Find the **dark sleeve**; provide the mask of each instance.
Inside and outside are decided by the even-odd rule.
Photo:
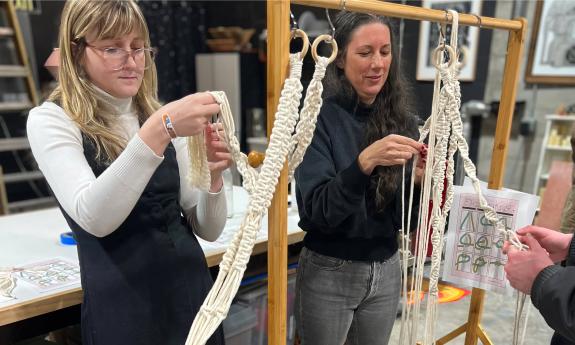
[[[337,172],[332,156],[331,139],[325,125],[325,116],[320,115],[312,141],[305,154],[302,162],[295,172],[300,203],[298,207],[300,218],[304,218],[321,227],[323,231],[335,228],[355,212],[362,207],[366,188],[370,178],[360,170],[356,157],[347,168]],[[337,138],[340,142],[345,142],[345,138]]]
[[[563,336],[571,341],[575,341],[575,266],[562,267],[558,265],[551,265],[542,270],[535,279],[531,292],[531,297],[533,304],[540,312],[550,327]]]
[[[414,184],[413,200],[411,216],[411,220],[409,232],[413,231],[417,229],[418,224],[417,224],[420,206],[420,198],[421,190],[420,185]],[[409,194],[405,195],[406,202],[405,200],[406,206],[406,214],[408,211],[407,206],[409,202]],[[406,193],[408,193],[410,187],[410,183],[406,187]]]
[[[568,254],[566,260],[568,266],[575,266],[575,236],[574,234],[570,243]]]

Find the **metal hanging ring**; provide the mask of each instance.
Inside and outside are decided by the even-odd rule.
[[[332,22],[329,13],[329,11],[326,7],[325,9],[326,17],[328,21],[329,25],[331,29],[331,38],[335,37],[335,28]],[[331,43],[329,40],[328,43]]]
[[[478,21],[478,26],[481,30],[482,26],[482,21],[481,16],[478,15],[474,13],[470,13],[470,15],[472,15],[476,17]]]
[[[296,20],[295,21],[295,16],[294,16],[292,11],[290,9],[290,15],[292,22],[292,29],[299,29],[299,26]]]
[[[447,24],[451,22],[449,18],[449,11],[448,9],[444,9],[445,19],[445,24]]]

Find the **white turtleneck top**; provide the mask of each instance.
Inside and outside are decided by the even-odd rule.
[[[86,231],[98,237],[103,237],[110,234],[120,226],[132,210],[153,174],[164,158],[155,154],[142,140],[138,135],[139,127],[138,117],[132,106],[132,99],[118,99],[98,89],[103,98],[119,112],[119,133],[130,139],[125,149],[118,157],[100,176],[96,178],[84,155],[81,131],[60,106],[50,102],[46,102],[30,111],[27,123],[27,133],[31,148],[38,165],[62,207],[71,218]],[[223,189],[217,193],[202,192],[189,186],[187,179],[189,168],[189,158],[186,138],[176,138],[172,142],[176,150],[180,179],[180,202],[184,215],[196,234],[205,240],[212,241],[216,240],[223,230],[226,220],[226,202]]]

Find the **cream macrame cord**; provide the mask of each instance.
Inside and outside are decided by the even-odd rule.
[[[489,206],[482,192],[473,162],[469,159],[468,146],[463,135],[463,127],[459,110],[461,102],[460,84],[457,78],[461,67],[457,59],[458,13],[449,9],[452,19],[450,46],[441,41],[433,56],[436,69],[432,113],[425,123],[420,136],[420,143],[428,138],[428,156],[423,186],[420,197],[420,208],[416,241],[415,265],[412,273],[410,290],[407,289],[407,259],[410,248],[408,230],[411,226],[409,217],[405,220],[405,206],[402,207],[403,221],[401,230],[403,262],[403,296],[402,319],[400,334],[400,345],[412,345],[419,341],[418,336],[421,311],[419,296],[422,291],[423,271],[430,233],[433,246],[429,282],[429,289],[423,334],[423,345],[434,344],[437,319],[438,284],[446,221],[453,199],[454,154],[458,149],[464,162],[464,170],[470,178],[478,197],[481,208],[495,229],[518,248],[525,249],[514,232],[505,228],[493,208]],[[518,324],[518,317],[521,313],[520,299],[525,297],[518,297],[518,303],[513,344],[517,344]],[[414,169],[412,169],[411,186],[408,209],[408,215],[412,213]],[[443,63],[444,51],[449,54],[449,62]],[[433,205],[430,216],[428,205],[430,199]],[[445,188],[445,200],[441,199]]]
[[[204,132],[187,138],[189,158],[191,166],[196,167],[189,170],[188,178],[190,185],[203,191],[208,191],[211,184],[210,173],[208,165],[205,142],[205,135]]]
[[[229,105],[223,92],[211,92],[221,107],[221,119],[224,129],[224,135],[222,139],[227,145],[240,173],[244,178],[244,186],[250,195],[247,211],[242,222],[231,243],[223,257],[218,275],[211,290],[205,300],[192,325],[185,345],[204,345],[228,313],[230,304],[238,289],[261,225],[261,220],[270,205],[277,182],[286,158],[293,162],[293,157],[299,157],[300,152],[305,150],[315,127],[315,122],[321,106],[322,80],[325,75],[325,69],[338,52],[333,42],[334,51],[330,58],[318,57],[316,61],[316,70],[309,86],[300,116],[298,110],[303,89],[300,80],[301,76],[303,53],[290,54],[290,72],[282,90],[269,143],[261,169],[259,173],[247,164],[247,156],[240,152]],[[296,32],[297,36],[303,38],[305,44],[307,37],[304,32]],[[303,118],[306,123],[296,127],[297,118]],[[296,164],[292,163],[291,167],[295,168]]]

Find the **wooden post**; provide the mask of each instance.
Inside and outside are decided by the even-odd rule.
[[[490,168],[489,182],[488,187],[491,189],[500,189],[503,185],[504,176],[509,139],[514,111],[517,87],[519,76],[520,66],[527,24],[526,18],[519,18],[523,25],[520,30],[510,31],[508,40],[507,55],[502,86],[502,91],[500,99],[500,104],[496,128],[495,137]],[[477,341],[480,336],[488,339],[480,327],[480,323],[484,302],[485,291],[477,288],[473,288],[469,312],[465,345],[476,345]]]
[[[268,214],[268,341],[268,345],[284,345],[286,341],[287,309],[287,223],[288,173],[287,162],[282,170]],[[289,25],[290,11],[290,0],[268,0],[267,6],[267,132],[269,137],[273,126],[274,118],[282,87],[287,74],[289,54],[290,29]]]

